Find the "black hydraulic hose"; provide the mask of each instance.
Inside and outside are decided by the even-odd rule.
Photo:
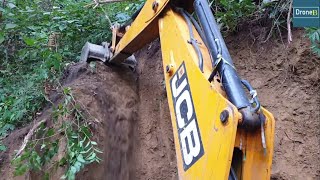
[[[178,10],[184,18],[186,20],[188,27],[189,31],[190,39],[189,43],[193,46],[197,54],[199,63],[199,67],[201,71],[202,73],[203,71],[203,57],[200,49],[198,43],[194,37],[192,26],[191,20],[190,20],[188,16],[184,11],[183,9],[178,9]]]
[[[199,34],[204,43],[206,47],[208,47],[207,45],[206,38],[200,26],[196,20],[195,20],[193,16],[186,11],[184,9],[184,13],[188,16],[192,23],[195,27],[195,28]]]
[[[200,26],[194,17],[186,11],[184,9],[184,11],[189,18],[191,19],[192,23],[195,27],[195,28],[199,34],[206,47],[208,48],[208,45],[205,34],[204,33]],[[212,67],[214,67],[214,60],[212,56],[210,51],[209,50],[210,56]]]
[[[237,176],[232,166],[231,166],[229,175],[228,180],[238,180]]]
[[[214,59],[214,63],[217,67],[216,68],[221,78],[222,85],[225,91],[230,102],[234,104],[242,114],[243,118],[243,127],[251,130],[256,129],[260,126],[260,122],[259,117],[257,113],[252,113],[251,109],[251,105],[243,87],[240,79],[234,67],[232,60],[222,36],[219,30],[218,26],[212,13],[207,0],[194,0],[194,9],[207,40],[209,50]]]
[[[246,107],[250,105],[250,104],[242,87],[242,83],[235,70],[232,66],[233,66],[233,62],[222,37],[210,8],[206,0],[194,0],[194,8],[206,37],[208,45],[209,51],[211,51],[212,55],[215,60],[215,64],[217,63],[219,53],[229,64],[221,62],[218,68],[218,71],[224,82],[223,83],[224,88],[227,94],[229,99],[238,109]],[[222,47],[217,47],[217,41],[220,41],[219,45]]]

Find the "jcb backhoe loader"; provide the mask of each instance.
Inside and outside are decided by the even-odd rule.
[[[131,20],[123,25],[113,25],[112,30],[112,43],[105,43],[98,45],[88,43],[84,46],[81,57],[83,61],[101,60],[107,64],[126,64],[132,67],[136,62],[132,54],[160,36],[162,56],[167,94],[174,134],[174,139],[176,151],[179,179],[211,179],[215,180],[232,179],[270,179],[273,150],[274,132],[275,122],[272,114],[260,106],[257,94],[248,81],[239,78],[225,43],[209,6],[207,0],[147,0],[144,5],[138,12],[134,13]],[[196,15],[197,21],[192,14]]]

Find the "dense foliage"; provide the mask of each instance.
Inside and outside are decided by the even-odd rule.
[[[312,51],[320,57],[320,28],[306,28],[306,34],[309,39],[310,39],[311,43],[311,47]]]
[[[219,22],[222,28],[222,31],[232,32],[236,30],[238,23],[253,15],[253,13],[257,11],[258,7],[251,1],[253,0],[244,0],[240,1],[234,0],[212,0],[214,1],[210,1],[210,6],[215,14],[218,24]]]
[[[90,0],[77,1],[67,0],[36,0],[32,1],[16,0],[0,0],[0,151],[5,151],[6,147],[1,142],[9,133],[17,127],[22,126],[33,120],[35,116],[44,106],[48,101],[47,96],[50,90],[60,88],[59,81],[65,66],[69,63],[78,61],[82,46],[88,41],[99,44],[110,39],[111,32],[109,30],[112,21],[122,23],[128,19],[130,14],[141,5],[141,1],[115,3],[97,7],[94,10]],[[74,179],[76,173],[85,165],[99,160],[96,154],[99,150],[96,142],[91,140],[91,133],[88,129],[88,119],[81,113],[82,109],[72,99],[72,91],[66,88],[64,91],[65,103],[60,104],[52,111],[59,117],[68,116],[69,120],[62,124],[59,129],[47,128],[42,124],[37,131],[37,136],[41,136],[42,141],[36,140],[28,143],[22,155],[16,158],[13,162],[16,168],[15,175],[20,175],[30,169],[39,170],[56,154],[59,144],[58,140],[46,141],[52,136],[64,129],[67,142],[67,152],[64,158],[57,163],[61,165],[69,165],[63,178]],[[74,121],[78,122],[78,128],[71,125]],[[41,146],[39,152],[35,149],[36,145]]]
[[[95,43],[100,43],[107,40],[110,36],[110,22],[124,21],[135,7],[129,6],[129,3],[118,3],[101,7],[95,8],[85,6],[92,1],[88,1],[57,0],[53,1],[48,0],[44,1],[40,0],[31,1],[17,0],[0,1],[1,6],[0,27],[0,140],[6,136],[9,130],[13,130],[15,127],[28,123],[43,106],[46,101],[46,85],[51,84],[59,77],[65,65],[70,62],[78,60],[83,44],[87,41]],[[4,146],[0,145],[0,150],[5,150]]]

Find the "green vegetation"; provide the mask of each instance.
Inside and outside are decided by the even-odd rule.
[[[125,10],[129,3],[118,3],[97,8],[85,7],[90,1],[85,1],[77,2],[70,0],[42,1],[38,0],[33,1],[13,0],[1,2],[0,11],[2,15],[0,21],[0,118],[0,140],[6,137],[7,133],[17,127],[25,124],[31,121],[36,113],[41,109],[46,101],[46,93],[43,88],[49,84],[54,85],[57,78],[59,78],[66,64],[72,61],[78,61],[83,44],[87,41],[95,43],[100,43],[110,38],[110,31],[106,30],[110,27],[110,23],[107,17],[113,22],[126,20],[130,11]],[[1,150],[6,149],[1,144]],[[127,12],[119,14],[116,12]]]
[[[320,57],[320,28],[306,28],[306,34],[309,39],[310,39],[311,43],[311,47],[312,51]]]
[[[96,155],[102,152],[97,148],[98,144],[92,140],[92,133],[90,129],[90,124],[92,120],[88,112],[86,116],[83,112],[86,112],[84,108],[77,102],[73,96],[70,88],[64,88],[62,93],[63,97],[62,102],[53,108],[53,117],[54,127],[47,128],[44,120],[37,129],[36,139],[29,140],[26,147],[23,151],[23,153],[13,160],[13,164],[16,168],[14,173],[17,175],[21,175],[30,170],[42,171],[46,177],[49,177],[49,172],[57,167],[67,165],[67,170],[64,176],[60,177],[63,179],[75,179],[76,173],[80,171],[84,166],[93,162],[99,162],[102,160]],[[52,159],[57,153],[59,148],[63,148],[58,145],[65,141],[66,143],[66,151],[59,154],[64,153],[64,155],[61,159],[53,160]],[[46,169],[42,168],[47,164],[51,164]]]
[[[244,0],[240,1],[234,0],[216,0],[218,1],[212,0],[214,1],[210,1],[210,6],[215,14],[218,23],[220,23],[223,31],[230,32],[231,32],[235,31],[238,24],[240,22],[247,19],[249,17],[253,16],[253,14],[257,11],[258,7],[250,0]]]
[[[62,88],[59,84],[59,80],[67,64],[78,61],[82,46],[88,41],[99,44],[110,39],[111,32],[108,30],[112,22],[123,22],[127,20],[132,12],[136,10],[141,3],[140,1],[115,3],[97,7],[87,6],[93,2],[89,0],[78,1],[66,0],[36,0],[32,1],[16,0],[0,0],[0,151],[5,151],[6,147],[2,144],[2,140],[14,129],[25,125],[34,119],[35,115],[48,103],[48,89],[55,89]],[[85,165],[95,161],[99,162],[97,143],[90,140],[92,135],[85,116],[86,111],[79,107],[72,97],[71,89],[64,89],[64,95],[66,103],[57,105],[53,112],[57,114],[57,118],[61,116],[69,116],[69,123],[64,123],[57,129],[49,129],[43,125],[38,128],[36,137],[40,136],[42,140],[29,141],[21,156],[17,157],[13,162],[16,167],[15,175],[20,175],[30,169],[43,171],[42,167],[56,154],[60,144],[60,140],[48,138],[60,131],[65,131],[65,137],[67,141],[67,152],[64,158],[56,162],[60,165],[67,165],[68,169],[64,178],[73,179],[75,174]]]

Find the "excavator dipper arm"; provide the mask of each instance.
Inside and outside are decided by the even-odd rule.
[[[187,1],[183,4],[179,1],[161,0],[147,0],[145,4],[130,26],[118,27],[114,30],[113,47],[101,46],[95,51],[97,45],[86,46],[83,51],[82,59],[87,60],[91,58],[102,60],[107,63],[122,63],[134,53],[155,39],[160,37],[162,56],[168,101],[170,110],[177,158],[177,165],[180,179],[270,179],[273,150],[274,132],[275,121],[271,113],[260,106],[256,92],[247,81],[240,79],[236,71],[229,53],[206,0]],[[189,13],[193,9],[198,18],[200,25]],[[248,98],[246,90],[251,92],[252,99]]]

